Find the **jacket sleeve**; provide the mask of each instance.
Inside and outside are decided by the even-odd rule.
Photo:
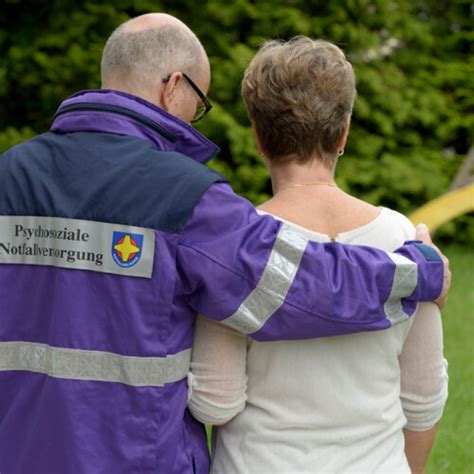
[[[216,183],[210,187],[194,210],[182,234],[178,249],[177,262],[188,302],[193,309],[257,340],[302,339],[384,329],[405,320],[415,312],[417,302],[434,300],[442,289],[443,267],[441,259],[430,248],[418,243],[407,244],[391,253],[368,247],[351,246],[334,243],[322,244],[306,240],[289,226],[267,215],[260,216],[250,202],[234,194],[227,183]]]

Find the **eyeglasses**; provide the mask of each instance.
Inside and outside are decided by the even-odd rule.
[[[212,109],[212,105],[206,96],[192,80],[185,73],[181,73],[187,82],[189,84],[199,97],[201,101],[197,107],[194,115],[191,122],[194,123],[200,120]],[[172,74],[170,74],[161,80],[164,84],[169,81]]]

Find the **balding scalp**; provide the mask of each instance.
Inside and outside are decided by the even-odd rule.
[[[130,20],[117,28],[108,39],[104,49],[101,64],[102,88],[117,88],[118,84],[121,88],[138,95],[150,89],[158,81],[174,72],[179,71],[192,75],[199,70],[206,57],[203,47],[192,31],[178,23],[165,24],[161,26],[138,29],[129,27],[134,20]]]

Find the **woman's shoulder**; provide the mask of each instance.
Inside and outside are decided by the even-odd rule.
[[[415,227],[407,217],[401,213],[393,209],[382,206],[376,206],[368,202],[350,195],[348,197],[350,205],[349,207],[354,218],[363,221],[367,218],[369,218],[369,227],[372,225],[396,232],[398,234],[402,233],[406,239],[412,239],[415,233]],[[364,224],[356,227],[365,228]]]
[[[380,207],[378,216],[372,221],[366,225],[345,233],[340,234],[338,240],[342,243],[372,246],[388,252],[392,252],[406,241],[415,239],[415,228],[408,218],[402,214],[389,208],[384,207]]]
[[[414,224],[410,221],[408,217],[399,212],[389,208],[385,207],[381,207],[381,212],[385,218],[383,222],[384,225],[393,229],[397,229],[403,236],[406,240],[410,240],[415,238],[416,230]]]
[[[404,241],[415,239],[415,228],[408,218],[399,212],[386,207],[378,207],[357,198],[344,193],[340,193],[337,200],[333,198],[330,206],[327,201],[312,199],[288,201],[283,201],[273,198],[257,208],[260,213],[269,214],[293,226],[296,231],[303,233],[306,238],[320,242],[334,241],[346,244],[365,245],[379,248],[386,251],[392,251],[402,245]]]

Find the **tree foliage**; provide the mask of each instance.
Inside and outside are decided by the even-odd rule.
[[[341,187],[377,205],[386,205],[407,213],[445,191],[471,145],[474,126],[473,95],[474,60],[472,54],[472,3],[461,0],[314,0],[238,0],[226,3],[216,0],[193,1],[189,0],[118,0],[111,2],[57,0],[5,1],[2,7],[0,17],[0,151],[46,129],[60,101],[77,90],[100,87],[99,68],[101,52],[106,38],[117,25],[132,16],[151,11],[164,11],[178,16],[197,33],[210,57],[213,74],[210,95],[214,109],[198,128],[221,147],[221,154],[212,166],[229,178],[236,190],[257,204],[268,198],[271,192],[268,176],[256,149],[240,94],[240,83],[243,72],[261,42],[271,38],[287,39],[299,34],[331,40],[345,50],[354,66],[358,81],[358,95],[348,145],[337,169],[337,181]],[[445,236],[457,234],[458,240],[474,240],[474,227],[467,217],[444,229]]]

